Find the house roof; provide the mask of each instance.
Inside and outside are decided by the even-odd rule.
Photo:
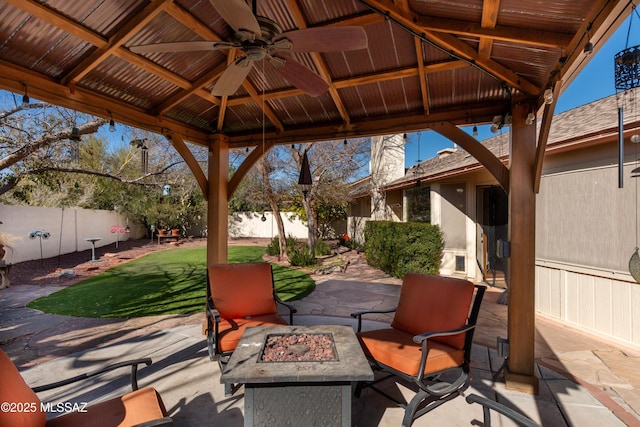
[[[623,107],[626,112],[624,116],[625,132],[627,138],[633,130],[640,128],[640,104],[636,105],[637,96],[640,96],[640,90],[636,89],[610,96],[556,115],[553,119],[546,149],[546,155],[608,142],[617,137],[618,131],[618,107]],[[430,182],[480,169],[484,167],[473,157],[463,149],[459,148],[454,152],[444,156],[437,156],[407,169],[405,176],[388,184],[385,189],[389,190],[411,186],[418,182]],[[509,157],[510,143],[510,135],[508,131],[480,142],[497,157],[506,163]]]
[[[310,96],[290,83],[265,61],[256,62],[240,89],[228,96],[213,96],[211,90],[237,53],[230,49],[187,52],[134,53],[135,47],[151,43],[185,41],[229,41],[235,33],[208,0],[0,0],[0,88],[19,93],[26,91],[32,97],[155,132],[178,134],[185,140],[206,146],[216,140],[215,134],[225,134],[232,148],[264,144],[277,144],[407,132],[425,129],[431,124],[445,121],[457,124],[482,123],[509,110],[511,103],[521,99],[540,100],[543,91],[558,80],[571,81],[589,59],[581,50],[589,39],[597,50],[632,11],[628,0],[552,0],[541,3],[537,0],[393,0],[255,0],[256,13],[277,22],[284,32],[300,29],[355,25],[365,29],[368,43],[366,48],[343,52],[293,54],[293,59],[317,73],[329,88],[319,96]],[[212,1],[218,5],[252,4],[242,0]]]

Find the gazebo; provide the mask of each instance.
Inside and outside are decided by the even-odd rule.
[[[554,0],[542,2],[529,0],[463,0],[452,2],[433,0],[149,0],[114,1],[94,0],[0,0],[0,88],[165,135],[189,166],[208,201],[208,264],[227,262],[227,202],[248,170],[274,145],[349,138],[432,129],[455,142],[479,160],[509,194],[510,296],[508,328],[510,348],[506,378],[508,387],[536,393],[538,384],[534,372],[534,309],[535,201],[555,100],[589,60],[589,54],[599,48],[631,12],[633,3],[626,0]],[[511,127],[511,155],[506,165],[459,127],[486,123]],[[228,179],[229,149],[247,148],[251,151],[239,169]],[[202,170],[184,141],[209,148],[208,171]],[[542,119],[539,136],[531,120]]]

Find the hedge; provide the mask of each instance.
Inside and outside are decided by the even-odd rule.
[[[383,221],[368,221],[365,226],[365,253],[368,264],[384,271],[397,278],[401,278],[408,272],[415,272],[431,274],[438,274],[444,246],[443,236],[439,226],[425,223],[410,222],[406,223]]]

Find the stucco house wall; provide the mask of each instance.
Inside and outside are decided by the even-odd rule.
[[[629,114],[625,119],[624,187],[618,189],[617,99],[613,96],[554,116],[546,152],[539,193],[536,199],[536,311],[540,314],[613,341],[640,348],[640,286],[629,273],[629,261],[640,240],[640,144],[630,143],[631,133],[640,133],[640,119]],[[426,173],[416,174],[416,167],[408,169],[404,178],[391,183],[384,188],[388,192],[405,191],[418,183],[431,187],[431,222],[442,227],[446,244],[440,271],[442,275],[459,275],[475,281],[483,281],[480,265],[482,258],[481,228],[477,210],[480,188],[497,185],[495,179],[464,150],[459,149],[447,156],[428,160],[419,167]],[[481,142],[504,162],[508,164],[509,132]],[[460,257],[464,257],[464,272],[456,268]],[[366,199],[367,195],[360,191],[357,197]]]

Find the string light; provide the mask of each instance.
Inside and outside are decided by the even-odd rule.
[[[25,108],[29,108],[30,99],[27,93],[27,85],[23,83],[25,90],[24,94],[22,98],[22,102],[21,107],[27,109]]]
[[[115,132],[116,130],[115,126],[115,122],[114,122],[112,113],[109,111],[110,118],[109,127],[109,131],[111,132]]]

